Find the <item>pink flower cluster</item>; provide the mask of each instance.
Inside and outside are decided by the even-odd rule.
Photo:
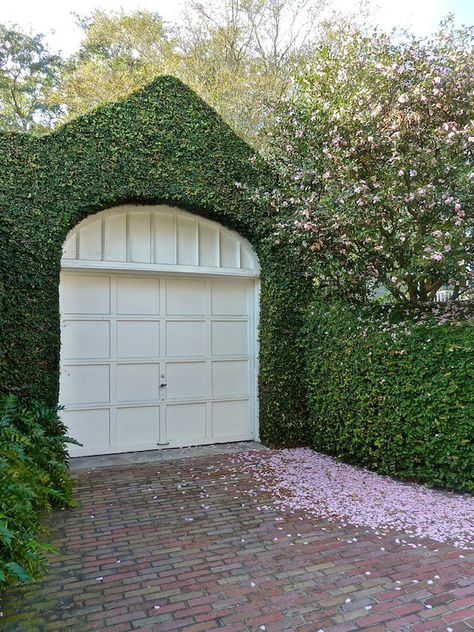
[[[372,287],[383,287],[398,303],[434,301],[441,286],[455,287],[457,295],[468,292],[474,284],[474,253],[469,246],[474,224],[473,201],[474,191],[474,117],[474,63],[472,34],[448,21],[434,38],[395,38],[378,32],[370,35],[354,26],[331,33],[331,40],[316,47],[310,63],[295,74],[293,92],[278,104],[266,156],[279,176],[279,185],[259,198],[278,210],[287,203],[293,211],[292,219],[283,219],[278,236],[281,241],[286,240],[319,286],[334,296],[334,288],[343,289],[347,297],[368,298]],[[328,47],[338,53],[328,55]]]
[[[301,511],[316,518],[375,529],[392,530],[421,538],[429,538],[438,542],[448,542],[457,547],[474,550],[474,497],[433,490],[420,485],[404,483],[360,468],[341,463],[330,457],[306,448],[238,453],[233,460],[251,473],[256,486],[247,492],[251,495],[263,490],[272,492],[274,506],[283,510]]]

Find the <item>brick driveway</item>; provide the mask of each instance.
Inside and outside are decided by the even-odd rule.
[[[0,629],[5,632],[62,631],[188,631],[295,630],[302,632],[366,630],[377,631],[474,630],[474,553],[426,541],[425,548],[411,548],[395,542],[399,534],[381,535],[376,532],[313,521],[297,514],[282,514],[266,508],[272,503],[266,491],[250,499],[245,493],[251,483],[243,470],[234,475],[229,454],[146,464],[125,465],[75,473],[80,507],[72,511],[57,511],[49,518],[53,541],[62,554],[53,558],[48,576],[36,584],[4,596]]]

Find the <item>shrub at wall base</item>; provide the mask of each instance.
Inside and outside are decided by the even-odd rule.
[[[37,539],[42,532],[38,515],[39,510],[48,510],[55,506],[69,507],[73,505],[71,480],[68,473],[66,444],[72,441],[65,435],[65,428],[58,417],[56,408],[35,405],[27,408],[19,406],[16,396],[0,397],[0,587],[18,582],[24,582],[39,575],[46,567],[46,553],[52,548]]]

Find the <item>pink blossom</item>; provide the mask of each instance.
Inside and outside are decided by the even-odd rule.
[[[474,84],[470,35],[464,30],[457,31],[448,24],[429,40],[404,43],[390,37],[366,36],[349,27],[347,31],[334,36],[339,55],[330,57],[315,49],[310,73],[300,67],[292,94],[274,109],[283,116],[269,132],[274,132],[268,154],[281,177],[277,190],[263,193],[256,198],[278,210],[286,203],[294,207],[295,224],[286,219],[281,230],[295,255],[303,257],[307,275],[312,276],[323,289],[336,285],[350,296],[365,296],[369,277],[383,279],[398,275],[399,292],[387,282],[395,301],[412,299],[403,280],[411,279],[410,294],[416,293],[416,300],[427,301],[429,288],[441,278],[456,277],[455,282],[464,286],[474,261],[474,254],[466,245],[474,224],[471,200],[474,175],[472,163]],[[457,259],[464,248],[467,265],[458,268]],[[368,72],[359,75],[361,62]],[[301,208],[308,211],[308,217],[301,216]],[[295,142],[302,132],[304,140]],[[292,152],[285,151],[290,143]],[[318,246],[323,239],[325,248]]]

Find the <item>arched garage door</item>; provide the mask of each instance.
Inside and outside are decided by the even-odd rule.
[[[60,402],[65,408],[62,415],[71,435],[79,440],[84,447],[71,447],[72,456],[112,453],[252,439],[256,437],[256,347],[258,260],[248,242],[218,224],[170,207],[136,207],[126,206],[99,213],[78,225],[69,235],[64,248],[60,289],[61,321],[61,359]]]

